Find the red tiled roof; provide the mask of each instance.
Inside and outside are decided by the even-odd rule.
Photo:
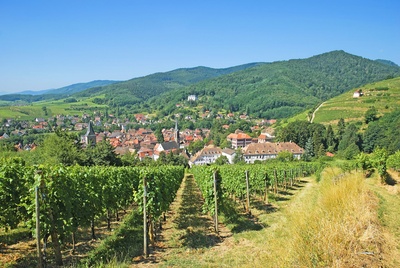
[[[238,139],[236,140],[243,139],[253,139],[250,136],[245,133],[232,133],[228,135],[227,138],[232,139]]]

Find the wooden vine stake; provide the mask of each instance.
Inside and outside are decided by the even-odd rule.
[[[284,171],[284,189],[286,192],[287,188],[287,174],[285,169]]]
[[[215,232],[218,233],[218,210],[217,193],[217,186],[216,171],[214,171],[213,174],[213,183],[214,195],[215,207],[214,216]]]
[[[274,189],[275,197],[277,197],[279,193],[278,192],[278,185],[277,176],[277,172],[275,168],[274,170]]]
[[[246,179],[246,213],[251,214],[250,209],[250,204],[249,187],[249,183],[248,170],[245,171]]]
[[[42,268],[43,267],[42,262],[42,255],[40,239],[40,213],[39,194],[39,189],[37,186],[35,189],[35,200],[36,218],[36,236],[37,254],[38,261],[37,266],[38,268]]]
[[[265,187],[264,200],[267,205],[269,203],[268,196],[269,191],[268,178],[268,174],[265,174]]]
[[[144,189],[143,196],[143,219],[144,237],[144,255],[147,259],[148,255],[148,241],[147,236],[148,232],[147,215],[147,211],[146,207],[147,203],[147,186],[146,179],[144,176],[143,181],[143,191]]]

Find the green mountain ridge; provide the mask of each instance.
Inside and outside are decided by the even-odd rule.
[[[306,109],[311,108],[326,100],[338,95],[346,91],[364,84],[392,77],[400,76],[400,67],[392,66],[350,54],[343,51],[333,51],[304,59],[300,59],[261,64],[254,67],[170,91],[149,100],[146,105],[154,109],[166,109],[171,113],[175,113],[172,105],[184,101],[189,94],[196,94],[199,98],[198,104],[209,109],[246,113],[255,117],[274,118],[280,118],[289,117]]]
[[[117,105],[121,106],[137,104],[150,98],[161,94],[168,91],[190,85],[205,80],[221,76],[259,65],[261,63],[251,63],[232,67],[229,68],[217,69],[206,67],[182,68],[167,72],[161,72],[142,77],[136,78],[107,86],[101,87],[95,87],[76,94],[76,97],[91,97],[94,95],[100,95],[105,94],[105,102],[111,105]]]

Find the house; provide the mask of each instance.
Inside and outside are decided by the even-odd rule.
[[[75,130],[80,131],[88,127],[88,124],[86,123],[76,123],[74,127]]]
[[[231,142],[231,146],[235,149],[244,147],[251,143],[252,143],[252,139],[248,134],[240,132],[241,133],[236,133],[237,131],[234,133],[232,133],[227,136],[227,140]]]
[[[140,160],[142,160],[147,157],[152,158],[153,158],[153,152],[155,152],[151,149],[146,147],[141,147],[139,151],[137,153]]]
[[[236,151],[232,149],[228,148],[224,148],[222,151],[222,155],[227,157],[228,160],[230,164],[233,164],[233,160],[236,154]]]
[[[197,165],[205,165],[214,163],[218,157],[219,158],[222,154],[222,150],[218,147],[216,147],[212,145],[211,145],[204,148],[200,151],[190,158],[189,163],[190,166]]]
[[[118,146],[114,148],[114,152],[118,155],[124,155],[130,153],[130,148],[128,147],[122,146]]]
[[[167,155],[169,152],[173,152],[179,150],[179,144],[175,141],[168,141],[170,142],[165,142],[156,144],[154,148],[154,150],[153,159],[156,160],[158,159],[161,152],[165,152]]]
[[[199,98],[195,95],[189,95],[188,97],[188,101],[197,101],[198,99]]]
[[[228,130],[229,129],[229,125],[226,124],[222,125],[222,127],[223,129]]]
[[[258,143],[265,143],[267,140],[267,136],[264,134],[260,134],[258,137]]]
[[[254,163],[254,161],[258,160],[262,161],[270,159],[276,158],[280,152],[287,151],[293,154],[294,158],[299,159],[304,152],[304,149],[300,147],[295,143],[291,142],[287,142],[273,143],[268,142],[266,143],[254,143],[250,144],[243,149],[243,156],[246,163]]]
[[[26,134],[26,131],[15,130],[13,131],[9,134],[16,136],[22,136]]]
[[[357,90],[353,93],[353,98],[358,98],[362,96],[363,94],[361,89]]]
[[[146,116],[143,114],[136,114],[134,115],[136,120],[138,123],[142,123],[146,121]]]

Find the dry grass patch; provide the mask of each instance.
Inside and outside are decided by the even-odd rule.
[[[291,256],[289,265],[296,264],[301,267],[380,267],[384,266],[381,256],[385,246],[385,241],[382,230],[378,220],[377,209],[379,200],[367,187],[361,174],[349,174],[338,180],[333,180],[334,172],[326,171],[320,186],[320,190],[315,203],[306,203],[291,215],[293,239],[291,243]]]

